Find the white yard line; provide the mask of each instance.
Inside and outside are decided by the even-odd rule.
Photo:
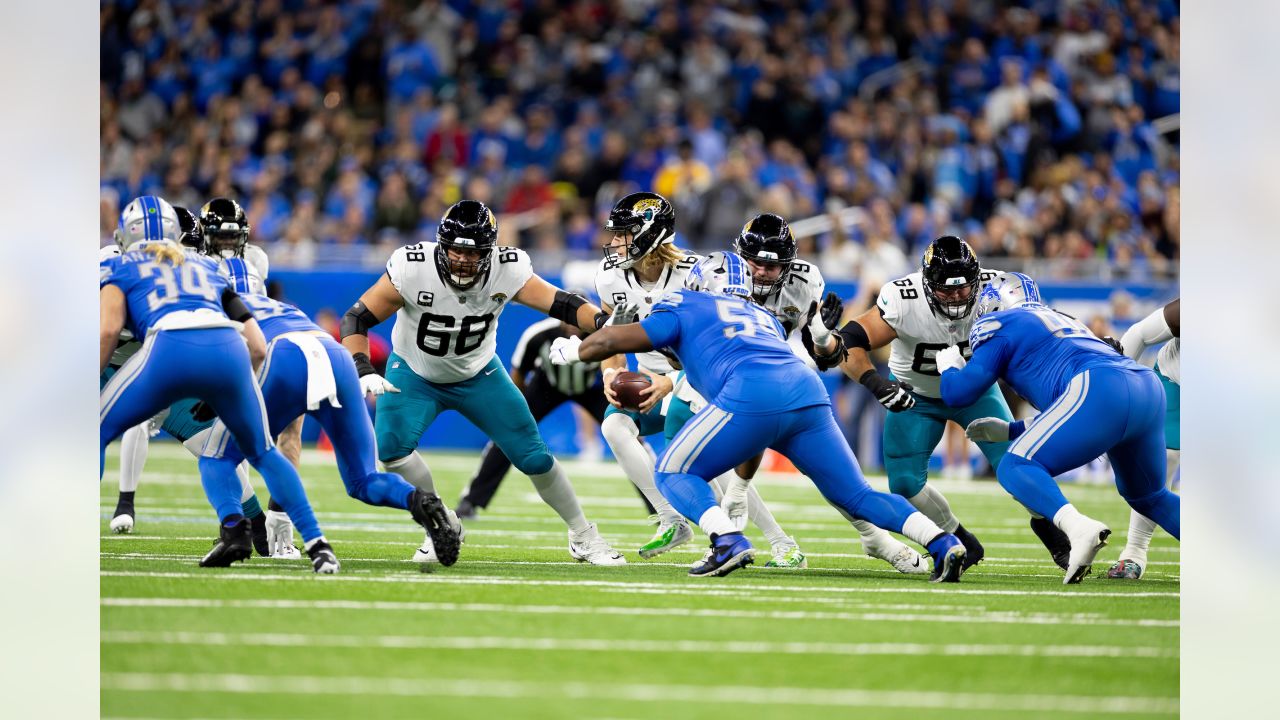
[[[104,691],[148,692],[216,692],[262,694],[391,696],[431,698],[440,696],[655,702],[745,705],[905,708],[991,711],[1064,712],[1087,714],[1178,713],[1178,699],[1165,697],[1050,695],[1019,695],[815,688],[618,683],[509,681],[490,678],[414,678],[239,675],[235,674],[127,673],[102,673],[101,686]]]
[[[874,643],[730,641],[480,636],[333,635],[287,633],[208,633],[152,631],[103,631],[101,641],[106,644],[135,644],[333,648],[356,648],[482,650],[707,654],[827,655],[838,656],[963,656],[996,657],[1110,658],[1178,658],[1177,650],[1150,646]]]

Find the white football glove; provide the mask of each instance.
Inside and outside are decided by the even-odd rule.
[[[553,341],[548,355],[552,363],[556,365],[566,365],[579,362],[579,357],[578,350],[582,340],[579,336],[557,338]]]
[[[827,327],[822,318],[820,313],[814,313],[814,314],[808,325],[814,345],[819,348],[825,348],[830,341],[832,334],[832,330]]]
[[[359,378],[362,391],[367,395],[378,396],[388,392],[399,393],[399,389],[377,373],[372,373]]]
[[[725,492],[721,502],[721,507],[725,512],[738,531],[744,531],[748,520],[748,508],[747,491],[750,482],[735,475]]]
[[[287,513],[283,512],[267,510],[265,524],[269,548],[271,557],[298,555],[298,551],[293,544],[293,525]]]
[[[605,326],[615,326],[633,323],[637,321],[639,309],[637,305],[625,301],[615,306],[609,319],[606,321]]]
[[[935,361],[939,375],[949,369],[961,369],[965,367],[966,363],[959,347],[954,344],[938,352]]]
[[[968,438],[976,442],[1007,442],[1010,436],[1009,423],[1001,419],[993,417],[985,417],[974,420],[964,429]]]

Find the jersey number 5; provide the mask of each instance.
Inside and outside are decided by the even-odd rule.
[[[421,317],[416,340],[419,348],[425,353],[432,356],[443,357],[448,356],[453,335],[451,331],[456,323],[455,317],[425,313]],[[462,319],[453,353],[460,356],[471,352],[479,348],[489,331],[494,316],[491,312],[482,316],[467,316]],[[431,329],[432,322],[442,326],[442,329]]]

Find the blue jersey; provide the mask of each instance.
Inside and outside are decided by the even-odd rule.
[[[972,326],[969,342],[974,354],[963,372],[945,372],[941,384],[943,400],[950,406],[970,405],[995,380],[1002,377],[1039,410],[1044,410],[1065,392],[1073,377],[1090,368],[1112,367],[1139,370],[1144,367],[1116,352],[1075,319],[1039,304],[1030,304],[983,316]]]
[[[132,251],[100,262],[100,286],[115,285],[125,294],[127,309],[127,328],[140,340],[161,318],[178,311],[214,311],[225,318],[221,300],[229,281],[220,275],[214,262],[191,251],[185,252],[185,261],[176,265],[143,251]]]
[[[246,294],[240,296],[253,315],[268,342],[285,333],[292,332],[307,332],[322,331],[301,310],[290,304],[277,301],[264,295]]]
[[[820,380],[787,345],[783,329],[777,318],[759,305],[738,297],[685,290],[668,294],[652,307],[651,314],[640,324],[657,350],[673,352],[679,359],[691,385],[714,405],[730,412],[750,414],[765,414],[829,403],[830,399]]]

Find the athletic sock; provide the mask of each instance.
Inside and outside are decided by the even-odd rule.
[[[398,474],[411,484],[433,494],[437,494],[434,485],[431,471],[425,462],[417,452],[412,452],[404,457],[386,462],[384,466],[387,472]]]
[[[132,495],[139,485],[140,477],[147,458],[149,443],[149,420],[125,431],[121,439],[120,473],[119,486],[121,494],[128,492]]]
[[[960,523],[951,510],[948,502],[940,492],[926,484],[919,493],[907,499],[916,509],[923,513],[944,531],[949,533],[954,532]]]
[[[926,546],[944,532],[936,523],[922,512],[915,512],[908,516],[904,522],[902,530],[902,534],[922,546]]]
[[[859,533],[864,552],[870,554],[872,549],[881,548],[897,541],[885,530],[867,521],[858,519],[851,519],[850,522]]]
[[[738,532],[729,517],[720,506],[716,505],[703,512],[698,521],[699,527],[709,535],[721,535]]]
[[[530,475],[530,479],[543,501],[558,514],[574,534],[580,534],[589,530],[590,526],[584,515],[575,492],[563,468],[557,460],[553,460],[553,465],[547,472]]]
[[[1073,529],[1077,528],[1088,519],[1082,514],[1072,505],[1069,503],[1060,508],[1053,518],[1053,523],[1069,536],[1071,536]]]
[[[604,437],[624,473],[654,508],[662,522],[675,522],[681,517],[656,487],[654,477],[655,464],[651,455],[652,450],[647,450],[640,438],[635,422],[628,415],[616,413],[606,417],[601,426]]]
[[[254,495],[246,500],[242,500],[242,505],[244,512],[246,518],[252,519],[261,514],[262,510],[257,497]]]
[[[1157,526],[1155,522],[1142,515],[1135,510],[1131,510],[1130,522],[1125,546],[1120,555],[1120,559],[1133,560],[1145,568],[1147,563],[1147,552]]]
[[[771,545],[782,543],[793,544],[794,540],[788,536],[780,526],[763,500],[754,484],[750,484],[747,489],[748,511],[748,520],[760,529],[766,540]],[[713,479],[713,483],[717,490],[717,499],[721,498],[732,481],[739,476],[731,469]]]

